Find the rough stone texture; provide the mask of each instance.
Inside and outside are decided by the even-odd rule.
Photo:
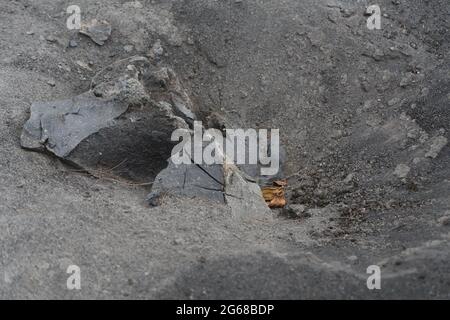
[[[256,183],[246,181],[236,166],[224,182],[224,166],[195,164],[193,160],[188,164],[176,165],[169,159],[167,169],[164,162],[170,154],[175,144],[171,139],[172,132],[178,129],[189,129],[185,120],[191,123],[196,119],[191,100],[172,69],[157,66],[158,61],[152,65],[145,57],[132,57],[106,68],[96,75],[91,82],[91,90],[81,95],[65,100],[46,103],[34,103],[31,108],[31,116],[24,126],[21,141],[24,148],[39,151],[47,150],[64,160],[76,165],[97,176],[103,175],[113,178],[117,176],[143,182],[155,179],[152,184],[152,192],[147,198],[151,205],[159,204],[159,198],[169,193],[177,196],[203,198],[222,203],[228,203],[231,207],[233,215],[241,217],[248,215],[270,215],[270,211],[262,200],[261,191]]]
[[[221,165],[212,165],[212,166],[192,164],[184,164],[176,165],[169,159],[169,163],[168,167],[161,171],[155,179],[153,184],[152,191],[148,197],[149,201],[154,201],[154,197],[162,196],[166,193],[179,196],[196,198],[200,197],[221,203],[225,202],[223,191],[223,171]]]
[[[76,148],[79,143],[93,134],[110,125],[112,121],[120,116],[127,111],[128,107],[126,103],[112,99],[97,99],[93,93],[89,92],[66,100],[40,103],[33,103],[31,107],[31,114],[30,118],[24,126],[24,130],[21,139],[23,147],[35,150],[41,150],[45,148],[59,157],[64,158],[68,156],[72,150]]]
[[[176,95],[178,105],[183,105],[186,111],[183,115],[187,120],[192,120],[191,113],[186,105],[189,101],[173,71],[165,67],[155,68],[144,57],[134,57],[99,73],[92,81],[92,90],[69,99],[44,103],[34,103],[31,108],[31,116],[24,126],[21,141],[24,148],[40,151],[45,150],[96,175],[119,176],[134,181],[149,182],[166,166],[165,162],[175,144],[170,138],[173,131],[180,128],[188,129],[188,125],[183,119],[175,115],[177,109],[170,103]],[[160,76],[161,70],[164,75],[158,81],[168,81],[162,89],[160,83],[145,81],[145,86],[139,81],[139,77],[154,78]],[[158,100],[164,98],[169,101]],[[155,90],[159,91],[157,96]]]
[[[437,221],[450,210],[449,156],[450,148],[448,142],[435,158],[426,157],[435,136],[449,137],[449,61],[448,0],[381,0],[382,30],[366,29],[366,2],[329,0],[233,1],[192,0],[141,2],[143,8],[135,8],[117,0],[76,0],[89,20],[95,18],[108,20],[114,28],[105,46],[94,45],[91,40],[61,28],[66,24],[65,1],[0,1],[0,26],[9,32],[0,33],[0,200],[0,297],[9,299],[152,298],[378,298],[449,298],[449,227]],[[289,177],[288,203],[304,205],[312,216],[293,219],[278,216],[271,221],[236,221],[228,206],[199,199],[169,197],[163,205],[151,208],[142,200],[151,189],[78,174],[52,157],[20,149],[19,136],[33,101],[58,101],[89,91],[91,79],[107,67],[129,57],[122,47],[133,44],[136,54],[148,55],[158,39],[163,50],[160,62],[173,67],[198,109],[193,111],[204,121],[213,112],[242,128],[279,128],[287,156],[285,174]],[[78,264],[82,271],[82,291],[68,291],[65,286],[69,264]],[[375,264],[382,268],[382,290],[367,290],[367,266]],[[400,162],[412,168],[403,182],[391,173]],[[78,47],[67,49],[68,39],[77,40]]]
[[[192,156],[193,151],[184,146],[184,152],[189,156],[190,163],[186,164],[174,164],[171,158],[168,161],[168,166],[158,174],[152,186],[152,192],[146,197],[151,206],[160,205],[160,198],[166,196],[167,194],[184,197],[201,198],[210,200],[221,203],[226,203],[231,209],[231,215],[236,218],[264,219],[272,216],[271,212],[265,203],[259,186],[254,179],[234,165],[222,164],[204,165],[206,164],[195,164]],[[204,143],[205,148],[209,143]],[[225,153],[222,149],[221,154]]]
[[[409,172],[410,172],[410,168],[406,165],[404,164],[401,164],[397,165],[394,171],[394,175],[395,175],[399,178],[406,178]]]

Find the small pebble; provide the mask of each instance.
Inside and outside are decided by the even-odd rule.
[[[70,40],[69,43],[69,47],[73,48],[78,46],[78,44],[76,40]]]
[[[450,226],[450,215],[445,215],[447,216],[444,216],[438,219],[439,224],[443,225],[444,226]]]
[[[56,38],[50,35],[50,36],[45,37],[45,40],[51,43],[52,43],[56,42]]]
[[[132,52],[134,50],[134,46],[132,45],[125,45],[124,47],[124,51],[128,53]]]

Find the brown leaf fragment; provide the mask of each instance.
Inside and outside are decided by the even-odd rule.
[[[285,206],[286,205],[285,192],[285,186],[287,185],[287,181],[285,180],[279,180],[273,182],[273,186],[262,187],[262,193],[263,197],[267,204],[270,208],[281,208]]]

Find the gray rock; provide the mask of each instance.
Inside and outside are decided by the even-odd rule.
[[[47,149],[59,157],[66,158],[79,143],[92,134],[97,132],[101,129],[108,126],[108,123],[122,114],[127,110],[128,106],[124,103],[118,102],[113,99],[98,99],[93,93],[89,92],[70,99],[32,104],[30,118],[26,123],[22,135],[22,146],[31,149],[41,149],[38,145]]]
[[[134,50],[134,46],[132,45],[125,45],[124,47],[124,51],[128,53],[132,52]]]
[[[184,197],[196,197],[206,199],[214,202],[225,203],[231,208],[231,212],[234,218],[245,219],[264,218],[272,218],[271,212],[264,201],[260,187],[249,176],[234,165],[224,164],[202,165],[194,163],[192,156],[193,151],[185,151],[190,153],[189,157],[192,163],[175,165],[170,158],[168,167],[161,171],[156,178],[153,184],[152,191],[147,199],[150,205],[155,206],[161,203],[157,200],[160,196],[168,193],[174,195]],[[205,143],[204,148],[209,144]]]
[[[225,197],[226,203],[230,206],[233,217],[247,220],[250,219],[264,219],[271,220],[273,217],[272,213],[264,201],[260,187],[255,183],[246,179],[242,173],[235,166],[231,166],[225,169]]]
[[[443,216],[438,219],[438,223],[442,225],[443,226],[450,226],[450,211],[445,212],[447,213],[447,214]]]
[[[33,104],[31,108],[31,115],[24,127],[21,139],[22,147],[40,151],[49,151],[59,157],[96,175],[119,176],[133,181],[146,182],[152,179],[167,165],[166,161],[175,143],[170,141],[171,134],[177,128],[189,128],[185,121],[173,113],[172,104],[162,101],[157,102],[151,99],[149,93],[155,90],[149,82],[147,87],[136,78],[146,72],[153,72],[148,69],[150,64],[140,59],[136,59],[127,66],[134,66],[128,74],[122,69],[124,65],[119,66],[108,75],[114,75],[113,80],[105,82],[95,81],[93,90],[69,99]],[[163,90],[158,98],[170,100],[170,94]],[[182,89],[169,87],[176,90]]]
[[[92,81],[92,90],[69,99],[33,104],[31,108],[31,116],[25,125],[21,139],[22,146],[31,150],[47,151],[98,176],[119,177],[134,181],[147,182],[155,177],[151,193],[147,199],[151,206],[161,205],[161,196],[168,194],[180,196],[201,198],[216,202],[229,204],[235,217],[271,216],[271,212],[263,200],[260,188],[256,183],[245,179],[246,175],[234,166],[225,173],[224,165],[218,164],[212,165],[188,164],[175,165],[169,158],[175,143],[171,141],[172,132],[177,129],[188,129],[187,121],[195,119],[190,99],[174,72],[170,68],[153,66],[144,58],[137,57],[124,61],[98,74]],[[153,94],[160,101],[153,101]],[[107,82],[101,79],[112,79]]]
[[[284,209],[283,207],[282,213],[289,218],[307,218],[311,216],[307,209],[307,207],[301,204],[288,204]]]
[[[154,206],[156,198],[160,195],[167,193],[178,196],[187,197],[197,197],[223,203],[225,203],[223,191],[223,175],[222,166],[218,165],[212,165],[210,166],[193,164],[186,164],[176,165],[169,158],[168,163],[168,167],[161,171],[157,176],[153,184],[152,191],[147,198],[148,202]]]
[[[72,40],[69,41],[69,47],[72,48],[77,47],[78,45],[77,41],[72,39]]]
[[[437,136],[432,139],[431,144],[429,150],[425,155],[425,157],[431,158],[435,159],[448,142],[447,138],[443,136]]]
[[[412,83],[414,79],[412,74],[409,73],[403,77],[400,82],[400,86],[404,88],[408,86]]]
[[[344,18],[348,18],[353,16],[354,14],[355,16],[355,11],[350,9],[348,9],[344,8],[340,10],[341,13]]]
[[[154,44],[151,49],[148,56],[154,60],[159,61],[159,60],[164,53],[164,50],[162,46],[161,45],[161,41],[158,39]]]
[[[343,183],[347,184],[351,183],[354,179],[355,177],[353,173],[350,173],[350,175],[349,173],[343,181]]]
[[[137,1],[128,1],[130,2],[125,2],[123,5],[123,7],[127,8],[142,9],[144,7],[141,2]]]
[[[160,197],[166,194],[184,197],[196,198],[200,198],[219,203],[225,203],[230,206],[232,214],[234,218],[248,219],[256,218],[271,218],[272,214],[263,199],[261,190],[257,183],[251,180],[247,174],[241,171],[235,165],[224,165],[220,164],[208,165],[195,164],[191,157],[192,163],[176,165],[169,158],[167,168],[161,171],[156,178],[152,187],[152,191],[147,198],[148,203],[153,206],[161,205]]]
[[[410,167],[404,164],[398,164],[394,171],[394,175],[398,177],[399,178],[406,178],[410,171]]]
[[[299,214],[301,214],[305,212],[307,208],[303,205],[299,204],[293,204],[289,206]]]
[[[98,45],[104,45],[105,41],[110,37],[112,29],[110,24],[106,21],[103,20],[99,21],[94,19],[89,22],[81,26],[80,33],[89,37]]]
[[[51,43],[55,43],[57,40],[54,36],[50,35],[48,36],[46,36],[45,39],[46,40]]]
[[[176,238],[173,240],[173,244],[176,245],[184,245],[185,243],[184,239],[182,238]]]

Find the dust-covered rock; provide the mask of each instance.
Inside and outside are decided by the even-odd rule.
[[[410,171],[410,167],[408,165],[404,164],[401,164],[397,165],[394,171],[394,175],[398,177],[399,178],[406,178],[408,175]]]
[[[442,136],[436,136],[438,137],[434,137],[431,141],[428,152],[425,155],[425,157],[432,158],[436,158],[444,147],[446,146],[448,141],[446,137]]]
[[[101,20],[94,19],[90,21],[81,25],[80,33],[89,37],[97,44],[101,46],[104,45],[105,41],[108,40],[111,34],[112,28],[109,22]]]
[[[183,102],[187,97],[174,73],[170,74],[177,87],[171,86],[168,82],[166,88],[151,82],[141,82],[138,78],[158,73],[159,69],[154,70],[145,58],[135,58],[117,66],[108,73],[111,80],[100,82],[106,74],[101,74],[94,78],[92,90],[69,99],[42,103],[34,103],[31,108],[31,116],[25,125],[21,139],[24,148],[42,151],[45,150],[96,175],[118,176],[140,182],[147,182],[163,169],[175,143],[171,141],[171,135],[174,130],[188,127],[187,122],[177,115],[172,103],[172,97],[177,96]],[[157,102],[152,97],[155,91],[159,93]],[[186,109],[190,104],[185,101]]]

